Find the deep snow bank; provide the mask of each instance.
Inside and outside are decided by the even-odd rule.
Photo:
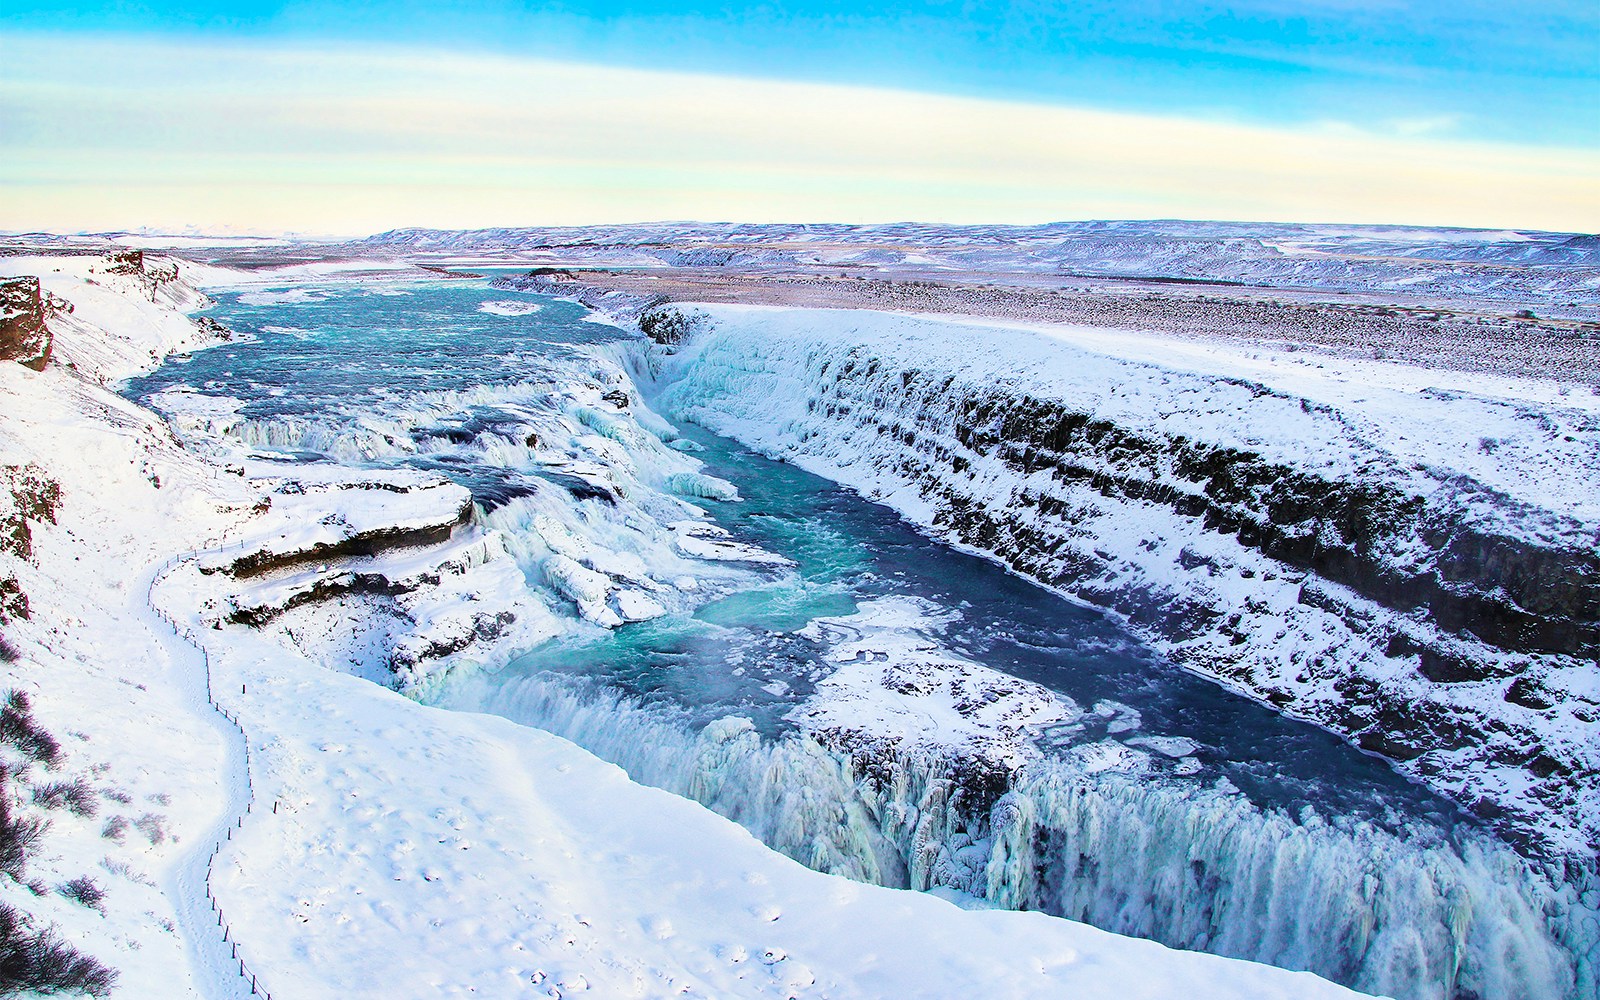
[[[631,783],[620,771],[551,736],[482,717],[428,710],[261,632],[203,628],[234,597],[225,547],[206,573],[192,560],[158,576],[153,599],[207,643],[214,696],[239,720],[248,744],[253,808],[238,821],[240,749],[205,700],[207,666],[149,613],[145,583],[171,555],[225,529],[243,552],[272,544],[305,509],[264,476],[230,474],[179,448],[158,418],[99,387],[143,364],[145,343],[185,346],[198,328],[170,309],[152,314],[135,285],[118,304],[87,280],[48,279],[79,307],[57,343],[83,360],[79,372],[0,365],[0,437],[7,465],[25,466],[60,489],[50,518],[27,508],[28,551],[0,553],[0,567],[32,597],[26,613],[3,623],[21,658],[4,664],[6,681],[32,690],[40,718],[74,737],[65,766],[91,774],[108,813],[147,810],[120,840],[86,817],[57,817],[42,875],[76,874],[103,853],[108,893],[95,910],[50,895],[25,904],[66,927],[81,946],[121,969],[127,996],[243,995],[233,968],[206,960],[237,948],[273,995],[349,997],[449,993],[634,996],[833,996],[1336,997],[1351,994],[1310,976],[1164,948],[1035,914],[966,911],[931,896],[868,887],[808,871],[764,848],[738,827],[678,798]],[[208,880],[230,923],[224,941],[197,881],[224,823],[231,829]],[[0,877],[5,898],[26,899],[26,888]]]
[[[1121,613],[1179,662],[1358,739],[1552,854],[1585,857],[1600,833],[1599,756],[1592,735],[1600,704],[1593,666],[1600,620],[1600,399],[1556,385],[1371,363],[1310,359],[1071,328],[1032,329],[858,312],[697,305],[709,318],[680,354],[652,357],[669,411],[860,489],[952,541],[990,553],[1026,575]]]

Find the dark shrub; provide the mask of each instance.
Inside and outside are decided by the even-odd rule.
[[[115,983],[118,973],[90,957],[83,955],[56,937],[54,928],[38,931],[31,930],[27,916],[0,902],[0,998],[28,993],[50,994],[81,993],[96,997],[108,996]]]
[[[63,896],[89,908],[102,911],[105,892],[93,879],[87,876],[81,876],[64,883],[58,890]]]
[[[49,825],[42,819],[12,816],[11,811],[10,794],[4,787],[6,781],[0,780],[0,872],[18,881],[22,881],[27,855]]]
[[[33,803],[52,809],[64,807],[76,815],[84,817],[93,817],[98,809],[98,801],[93,789],[84,779],[78,778],[70,782],[55,782],[36,787],[32,792]]]
[[[4,705],[0,707],[0,743],[10,743],[26,756],[49,767],[54,767],[59,762],[61,753],[59,743],[32,718],[30,702],[25,692],[14,689],[7,694]]]

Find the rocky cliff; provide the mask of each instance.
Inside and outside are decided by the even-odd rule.
[[[36,370],[43,370],[50,357],[52,341],[46,322],[51,309],[51,299],[43,292],[38,276],[0,279],[0,360],[14,360]]]

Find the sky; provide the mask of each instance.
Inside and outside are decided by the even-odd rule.
[[[198,229],[351,235],[408,225],[459,227],[665,220],[1038,222],[1090,218],[1201,218],[1600,230],[1600,3],[1388,0],[1246,0],[1226,6],[1170,0],[875,3],[503,3],[494,1],[218,4],[41,2],[0,11],[0,230]]]

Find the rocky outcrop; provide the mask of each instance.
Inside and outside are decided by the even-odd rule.
[[[947,540],[984,551],[1025,576],[1119,614],[1174,661],[1390,757],[1539,854],[1567,856],[1600,837],[1600,801],[1587,790],[1600,776],[1592,670],[1600,651],[1600,536],[1565,498],[1541,508],[1509,494],[1505,463],[1491,484],[1459,470],[1492,470],[1468,438],[1469,463],[1437,444],[1407,453],[1403,437],[1383,436],[1368,414],[1241,379],[1204,375],[1008,338],[868,313],[729,313],[712,312],[710,326],[660,362],[672,411],[883,499]],[[1598,431],[1582,412],[1523,408],[1510,417],[1533,428],[1514,460],[1543,468],[1551,448],[1581,452]],[[1506,407],[1437,412],[1420,392],[1403,405],[1472,435]],[[1586,465],[1561,482],[1583,482],[1596,471]]]
[[[963,449],[931,456],[955,471],[960,464],[995,459],[1021,478],[1043,474],[1064,484],[1083,483],[1103,497],[1155,502],[1288,566],[1305,570],[1398,612],[1422,611],[1446,635],[1468,635],[1508,652],[1600,656],[1600,555],[1592,546],[1544,545],[1485,526],[1462,523],[1456,494],[1421,495],[1386,483],[1335,479],[1299,470],[1235,448],[1211,446],[1182,437],[1154,438],[1128,431],[1061,402],[971,389],[952,400],[944,380],[910,376],[903,387],[919,409],[948,407],[954,414],[953,434]],[[1016,531],[1016,517],[988,517],[953,494],[935,522],[1052,585],[1071,585],[1089,567],[1055,564],[1057,548],[1033,531]],[[1048,522],[1068,513],[1048,490],[1019,492],[1017,500]],[[1450,662],[1451,653],[1413,635],[1400,640],[1408,652],[1427,652],[1436,664]],[[818,403],[830,417],[849,419],[854,400]],[[914,430],[901,430],[902,444],[915,446]],[[833,377],[836,386],[852,377],[848,367]],[[1570,525],[1564,535],[1581,536],[1581,525]]]
[[[956,446],[918,443],[914,427],[891,430],[906,451],[918,454],[905,468],[932,502],[934,528],[953,540],[985,550],[1027,576],[1123,614],[1139,629],[1161,636],[1175,659],[1350,736],[1361,748],[1401,761],[1456,792],[1468,807],[1530,845],[1544,835],[1530,803],[1514,810],[1455,771],[1465,757],[1485,768],[1521,773],[1534,799],[1564,813],[1578,812],[1579,786],[1595,774],[1581,746],[1545,740],[1520,706],[1547,713],[1559,703],[1578,725],[1600,718],[1600,706],[1542,688],[1541,677],[1600,656],[1600,549],[1581,544],[1582,526],[1566,524],[1554,543],[1537,541],[1504,525],[1465,520],[1460,495],[1446,490],[1424,495],[1385,482],[1334,479],[1273,462],[1256,454],[1184,439],[1147,437],[1057,402],[912,377],[904,387],[916,407],[952,413]],[[1336,617],[1344,637],[1306,650],[1290,670],[1274,670],[1256,648],[1273,614],[1245,614],[1201,589],[1173,591],[1105,568],[1116,547],[1094,537],[1092,522],[1123,506],[1158,505],[1202,531],[1221,535],[1295,573],[1298,604]],[[847,370],[823,388],[817,408],[831,420],[877,420]],[[1009,493],[1004,503],[985,502],[970,469],[997,465],[1028,486]],[[1253,572],[1185,547],[1174,568],[1206,579]]]
[[[455,530],[470,519],[473,509],[470,491],[443,480],[374,475],[370,477],[307,483],[292,479],[279,483],[272,508],[286,526],[276,534],[241,543],[232,553],[225,550],[202,558],[197,565],[203,574],[225,573],[242,580],[303,566],[351,558],[371,557],[395,550],[438,545],[450,539]]]
[[[356,532],[336,541],[316,542],[292,551],[276,551],[265,549],[244,555],[232,562],[227,571],[237,577],[249,577],[304,564],[358,556],[373,556],[391,549],[429,546],[446,542],[455,528],[467,521],[471,514],[470,500],[449,521],[417,527],[389,527]]]
[[[13,278],[0,279],[0,360],[13,360],[37,371],[42,371],[50,359],[52,340],[46,321],[51,311],[50,297],[42,290],[39,278],[33,275]]]
[[[290,589],[283,593],[259,594],[234,598],[227,619],[231,623],[260,628],[286,612],[302,606],[356,594],[370,594],[393,597],[414,589],[423,583],[399,583],[380,573],[343,572],[319,575],[304,586]]]
[[[642,317],[666,301],[666,296],[643,294],[597,288],[584,282],[580,275],[569,270],[550,268],[536,268],[524,275],[499,278],[491,282],[492,286],[550,295],[570,299],[626,323],[639,322]]]
[[[151,301],[155,301],[158,291],[164,286],[177,281],[179,274],[178,264],[170,260],[160,264],[148,259],[143,251],[138,249],[123,249],[107,254],[106,273],[131,277],[142,286],[146,295]]]

